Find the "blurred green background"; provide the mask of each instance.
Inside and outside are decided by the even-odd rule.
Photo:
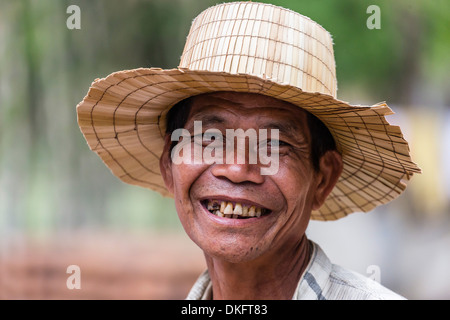
[[[19,291],[14,284],[21,276],[8,263],[21,252],[21,261],[29,264],[30,248],[42,241],[44,249],[59,241],[66,243],[80,234],[95,235],[97,239],[119,234],[121,240],[133,235],[183,234],[172,201],[144,189],[124,184],[114,177],[95,154],[90,151],[77,125],[75,106],[83,99],[92,81],[119,70],[147,67],[173,68],[177,66],[191,22],[202,10],[217,3],[211,0],[70,0],[0,0],[0,282],[0,298],[44,298],[65,297],[46,285],[44,280],[35,284],[37,290],[28,290],[24,283]],[[324,27],[333,35],[338,79],[338,98],[356,104],[370,105],[385,100],[396,113],[388,121],[402,126],[415,160],[423,170],[423,175],[414,177],[407,190],[399,199],[368,214],[357,213],[337,222],[311,223],[310,236],[321,245],[335,262],[365,274],[368,264],[380,265],[383,284],[410,298],[450,298],[450,178],[450,19],[450,0],[403,0],[273,0],[268,2],[288,8],[310,17]],[[68,29],[65,21],[72,15],[66,12],[67,6],[77,4],[81,11],[81,29]],[[366,22],[371,14],[366,12],[369,5],[378,5],[381,10],[381,29],[367,29]],[[169,293],[155,297],[170,298],[179,296]],[[142,297],[150,299],[154,296],[144,291]],[[158,285],[149,283],[157,293]],[[164,248],[165,243],[156,243],[159,247]],[[181,238],[182,245],[189,239]],[[100,291],[96,297],[105,297]]]

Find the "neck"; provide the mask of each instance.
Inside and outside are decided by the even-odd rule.
[[[287,300],[292,298],[301,276],[309,262],[311,253],[310,244],[305,235],[289,247],[284,246],[282,249],[274,250],[254,260],[240,263],[233,263],[217,258],[205,255],[208,271],[211,278],[213,289],[213,299],[218,300],[266,300],[270,299],[277,300]]]

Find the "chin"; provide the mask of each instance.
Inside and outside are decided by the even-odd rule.
[[[216,242],[213,244],[200,244],[199,246],[204,252],[205,256],[226,261],[230,263],[243,263],[252,261],[261,256],[263,252],[258,245],[245,245],[245,242],[238,243],[238,240],[234,241],[235,242],[221,241],[220,243]]]
[[[209,256],[224,261],[235,264],[249,262],[253,260],[257,257],[257,255],[250,252],[215,252],[209,253],[205,251],[204,252],[206,256]]]

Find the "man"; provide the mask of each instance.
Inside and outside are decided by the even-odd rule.
[[[310,219],[335,220],[356,211],[368,211],[395,198],[406,188],[405,181],[421,170],[411,161],[408,146],[398,127],[390,126],[384,116],[392,111],[384,104],[367,107],[352,106],[336,99],[336,77],[331,37],[327,31],[308,18],[284,8],[253,2],[238,2],[218,5],[203,11],[193,22],[178,69],[168,70],[152,68],[121,71],[94,82],[88,94],[77,108],[80,127],[92,150],[96,151],[116,176],[128,183],[145,187],[173,197],[180,220],[189,237],[203,250],[208,268],[199,278],[188,295],[187,299],[394,299],[402,298],[377,283],[331,263],[319,246],[306,238],[305,232]]]

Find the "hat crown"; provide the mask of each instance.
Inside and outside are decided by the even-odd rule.
[[[222,4],[206,9],[195,18],[190,29],[180,63],[180,68],[253,75],[284,84],[294,86],[308,92],[318,92],[336,97],[337,85],[332,39],[330,34],[321,26],[307,17],[293,11],[269,4],[249,2],[236,2]]]

